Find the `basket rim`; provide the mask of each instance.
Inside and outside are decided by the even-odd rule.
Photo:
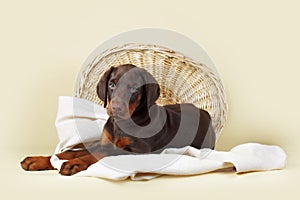
[[[174,50],[164,46],[155,44],[132,43],[131,43],[127,43],[119,46],[115,46],[109,49],[103,50],[94,56],[95,52],[98,52],[98,48],[94,49],[93,53],[92,51],[93,57],[92,57],[91,53],[90,55],[85,61],[82,65],[79,74],[83,74],[88,66],[95,66],[100,59],[107,56],[110,54],[116,53],[122,49],[122,48],[126,48],[130,47],[132,49],[128,49],[126,50],[130,50],[139,49],[136,47],[143,47],[145,50],[150,47],[160,49],[166,50],[182,57],[182,59],[186,60],[190,63],[194,65],[200,65],[206,67],[208,71],[215,75],[214,76],[218,78],[222,85],[225,91],[225,88],[222,80],[214,65],[210,66],[208,66],[204,63],[200,62],[198,62],[192,58],[191,58],[187,56],[183,53],[179,51]],[[75,86],[76,86],[80,84],[81,78],[80,80],[80,76],[77,76],[77,78],[75,82]],[[75,87],[73,93],[77,95],[77,88]],[[224,98],[226,99],[226,95]],[[100,47],[102,46],[97,46]]]

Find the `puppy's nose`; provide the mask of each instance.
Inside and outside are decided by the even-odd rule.
[[[118,113],[122,112],[122,103],[116,101],[112,101],[111,106],[111,108],[114,113]]]

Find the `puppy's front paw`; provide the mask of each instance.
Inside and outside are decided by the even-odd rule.
[[[63,163],[59,172],[61,175],[65,175],[68,176],[73,175],[79,172],[87,169],[90,165],[90,164],[85,162],[82,160],[78,158],[76,158]]]
[[[44,157],[45,156],[34,156],[32,157],[27,157],[22,161],[21,162],[21,166],[24,170],[29,171],[33,171],[48,170],[52,170],[54,169],[50,162],[50,158],[52,157],[48,156]]]

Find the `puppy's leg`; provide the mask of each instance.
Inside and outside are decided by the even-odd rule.
[[[99,152],[95,152],[72,159],[63,163],[62,165],[59,173],[62,175],[73,175],[81,171],[85,170],[91,165],[95,163],[99,160],[106,156],[105,155]]]
[[[73,175],[81,171],[85,170],[91,165],[95,163],[101,159],[107,156],[124,154],[124,150],[119,150],[114,147],[114,144],[108,142],[106,143],[108,144],[95,146],[94,148],[87,150],[85,155],[74,157],[74,159],[71,159],[63,163],[62,165],[59,173],[63,175]],[[68,155],[63,155],[69,158]],[[62,156],[58,157],[62,159]]]
[[[28,171],[32,171],[49,170],[54,170],[53,166],[51,165],[50,160],[51,156],[28,156],[30,157],[26,157],[22,162],[21,160],[21,166],[24,170]]]
[[[130,139],[120,138],[116,143],[117,147],[116,145],[108,141],[107,144],[97,146],[90,150],[85,152],[86,156],[82,151],[82,156],[76,156],[72,160],[66,153],[62,156],[57,156],[61,159],[65,158],[71,159],[69,160],[67,161],[62,164],[61,168],[59,173],[63,175],[73,175],[81,171],[85,170],[91,165],[95,163],[101,159],[107,156],[126,155],[130,154],[143,153],[149,153],[151,149],[150,148],[145,142],[139,141],[130,141]]]
[[[71,150],[67,151],[66,151],[55,155],[61,160],[70,160],[86,155],[90,154],[91,153],[87,150],[80,150],[76,151]]]

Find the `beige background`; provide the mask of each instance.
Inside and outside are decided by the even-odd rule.
[[[299,194],[299,142],[300,136],[299,119],[300,105],[299,82],[300,64],[299,54],[300,38],[299,13],[300,2],[291,0],[213,1],[188,0],[184,1],[161,0],[79,1],[32,1],[6,1],[0,0],[0,36],[1,97],[0,108],[1,136],[0,147],[2,158],[1,165],[1,193],[6,196],[33,199],[37,198],[50,199],[58,197],[49,191],[58,191],[61,195],[72,199],[76,198],[105,196],[136,199],[166,197],[177,199],[189,197],[209,197],[247,199],[266,197],[274,199],[280,199]],[[135,182],[127,181],[119,183],[90,178],[67,178],[58,176],[56,172],[36,173],[27,173],[20,170],[18,163],[26,154],[50,154],[54,150],[57,140],[54,124],[58,95],[72,95],[73,86],[82,62],[97,45],[114,35],[126,31],[144,27],[166,28],[182,33],[202,45],[215,63],[226,87],[230,110],[227,123],[217,146],[217,150],[228,150],[239,143],[256,142],[279,145],[285,149],[289,156],[289,161],[286,170],[238,175],[231,173],[216,173],[199,176],[174,178],[164,177],[148,182]]]

